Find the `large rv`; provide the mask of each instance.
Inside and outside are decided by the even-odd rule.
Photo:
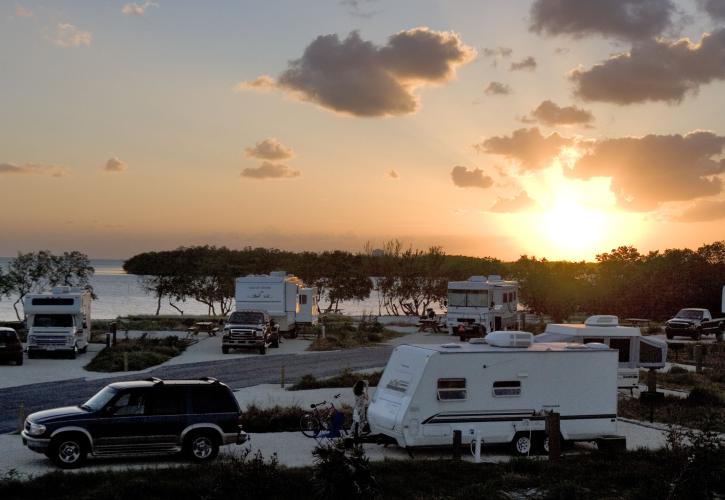
[[[250,275],[236,279],[235,288],[235,309],[239,311],[252,310],[266,312],[277,324],[281,332],[294,332],[298,326],[317,323],[318,317],[317,293],[315,287],[305,287],[303,283],[298,277],[281,272],[273,272],[268,275]]]
[[[637,387],[639,382],[639,368],[657,369],[665,367],[667,351],[667,342],[654,337],[646,337],[642,336],[639,328],[631,326],[619,326],[618,316],[604,315],[598,315],[587,318],[583,324],[548,324],[543,333],[533,338],[536,343],[565,342],[570,342],[582,344],[593,343],[602,343],[618,351],[618,387],[625,389],[632,389]]]
[[[73,358],[80,352],[86,352],[90,337],[91,327],[91,305],[92,295],[91,290],[65,286],[53,288],[50,293],[26,294],[23,304],[28,329],[27,350],[29,359],[41,352],[59,352]]]
[[[481,327],[484,335],[488,332],[517,327],[518,283],[514,281],[503,281],[500,276],[491,276],[472,276],[466,281],[453,281],[448,283],[446,326],[449,334],[455,335],[460,327]]]
[[[515,331],[491,332],[485,339],[475,339],[470,343],[454,343],[439,345],[403,345],[396,348],[390,357],[368,411],[368,420],[372,431],[394,439],[400,447],[451,446],[453,431],[461,431],[463,443],[470,443],[478,433],[485,444],[512,443],[516,452],[527,454],[535,447],[546,449],[548,442],[545,430],[546,413],[552,411],[559,413],[561,438],[572,441],[596,441],[614,436],[617,430],[617,351],[606,346],[556,343],[549,344],[533,343],[532,333]]]

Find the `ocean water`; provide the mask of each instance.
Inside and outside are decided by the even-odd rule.
[[[90,282],[98,298],[92,303],[92,317],[98,319],[112,319],[120,316],[144,314],[153,315],[156,310],[156,300],[140,286],[138,276],[125,273],[122,268],[123,261],[117,260],[92,260],[91,264],[95,267],[95,273]],[[353,301],[341,304],[342,313],[357,315],[365,313],[378,313],[378,304],[377,295],[374,291],[369,298],[361,302]],[[17,297],[0,297],[0,321],[8,321],[17,319],[12,306]],[[190,300],[176,305],[188,315],[201,315],[209,313],[207,306],[194,300]],[[168,299],[163,299],[160,314],[180,314],[168,304]],[[0,267],[5,270],[10,259],[0,257]],[[19,304],[19,309],[22,315],[22,309]]]

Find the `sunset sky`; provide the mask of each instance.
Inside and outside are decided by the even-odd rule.
[[[588,259],[622,244],[645,250],[699,246],[725,237],[725,0],[493,0],[159,1],[1,0],[0,17],[0,257],[38,249],[83,251],[93,257],[125,258],[142,251],[197,244],[270,246],[293,250],[360,249],[395,237],[415,246],[442,245],[447,252],[514,260],[523,254],[556,259]]]

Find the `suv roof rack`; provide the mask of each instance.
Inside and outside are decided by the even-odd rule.
[[[203,377],[202,376],[199,380],[203,381],[207,381],[212,383],[215,384],[219,384],[219,381],[215,378],[207,376]]]
[[[163,380],[156,377],[149,377],[151,378],[147,378],[146,380],[155,384],[163,384]]]

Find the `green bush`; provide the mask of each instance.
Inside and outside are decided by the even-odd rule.
[[[314,494],[316,498],[328,500],[347,499],[372,499],[380,497],[380,490],[377,482],[372,474],[369,461],[364,452],[362,446],[355,446],[350,450],[346,450],[341,440],[327,444],[322,444],[316,447],[312,453],[315,459],[315,463],[311,482],[314,490]]]

